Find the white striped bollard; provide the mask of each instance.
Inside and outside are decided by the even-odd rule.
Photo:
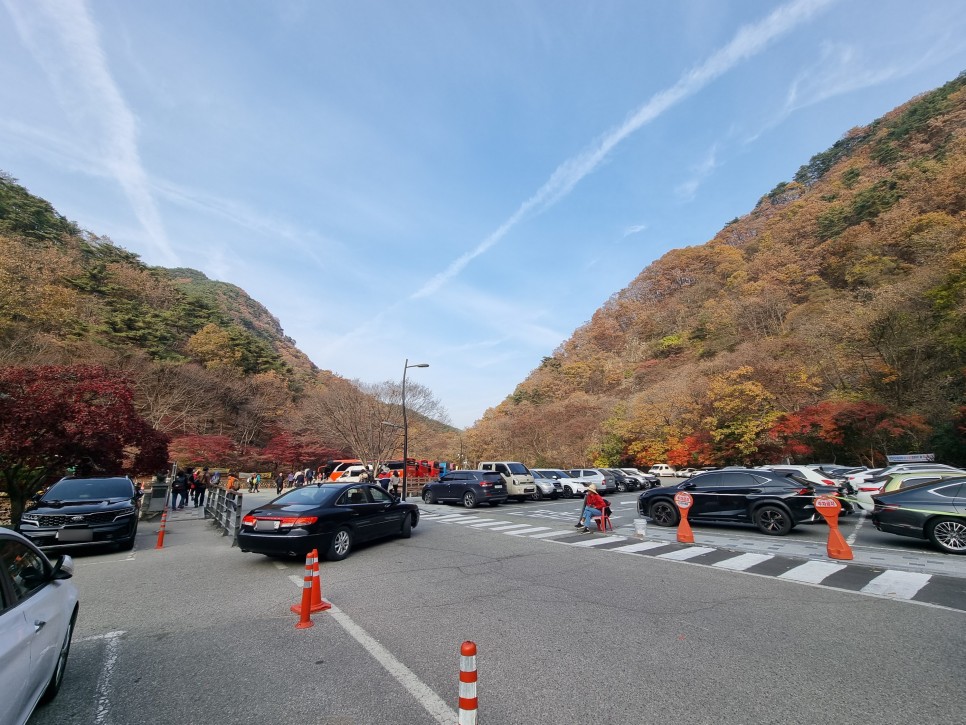
[[[458,725],[476,725],[478,704],[477,693],[477,669],[476,660],[477,648],[475,643],[471,641],[465,641],[461,647]]]

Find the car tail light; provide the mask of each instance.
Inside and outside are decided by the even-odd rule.
[[[318,521],[318,517],[312,516],[308,516],[304,517],[283,517],[280,521],[280,527],[299,526],[305,526],[313,524]]]
[[[482,481],[478,484],[482,487],[488,487],[492,486],[492,483],[487,481]]]
[[[834,481],[824,478],[823,477],[822,482],[823,484],[831,486],[835,486],[837,485]]]
[[[256,520],[254,515],[245,515],[242,520],[242,525],[247,526],[254,526]]]
[[[901,506],[896,504],[885,504],[876,502],[876,508],[882,511],[897,511],[901,509]]]
[[[864,492],[877,492],[881,490],[882,486],[860,486],[858,490]]]

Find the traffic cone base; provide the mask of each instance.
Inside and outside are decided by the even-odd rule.
[[[687,518],[688,517],[682,515],[677,530],[677,541],[680,543],[695,543],[693,533]]]

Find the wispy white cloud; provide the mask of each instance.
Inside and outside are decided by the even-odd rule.
[[[648,228],[646,224],[639,224],[633,225],[627,227],[623,230],[622,237],[626,238],[627,237],[644,231]]]
[[[128,106],[112,76],[96,27],[83,0],[35,0],[25,3],[14,0],[3,0],[22,41],[45,72],[62,106],[78,131],[78,144],[90,143],[123,190],[163,264],[178,265],[178,259],[168,239],[150,187],[150,181],[140,159],[136,118]]]
[[[795,0],[778,8],[759,23],[741,27],[729,43],[714,53],[705,61],[688,72],[672,86],[656,94],[617,127],[605,133],[586,150],[562,163],[544,184],[492,233],[473,249],[462,255],[412,294],[413,299],[431,295],[449,280],[461,273],[469,263],[493,247],[524,219],[547,210],[569,194],[576,185],[599,165],[615,147],[636,131],[695,93],[742,61],[759,53],[775,40],[809,19],[835,0]]]
[[[687,181],[683,182],[676,187],[675,191],[679,198],[685,201],[689,201],[693,199],[699,187],[711,174],[718,165],[717,158],[718,145],[714,144],[702,161],[692,168],[692,176]]]

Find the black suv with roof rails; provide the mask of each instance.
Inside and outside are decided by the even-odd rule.
[[[31,499],[31,504],[23,514],[17,530],[42,549],[55,549],[102,545],[115,545],[124,550],[131,550],[135,544],[142,493],[129,477],[119,476],[98,478],[64,478]]]
[[[690,494],[694,500],[687,517],[690,522],[710,521],[754,524],[763,533],[776,536],[788,534],[795,525],[820,520],[813,503],[816,495],[836,493],[835,487],[817,485],[802,478],[766,470],[730,468],[699,474],[677,485],[650,489],[640,494],[638,501],[638,511],[641,516],[648,517],[658,526],[672,527],[679,523],[679,513],[674,501],[674,495],[682,491]]]

